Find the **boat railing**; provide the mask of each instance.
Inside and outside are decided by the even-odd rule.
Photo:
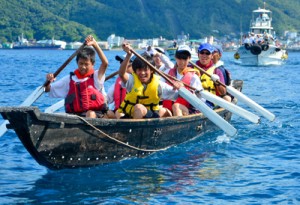
[[[252,27],[260,27],[264,26],[267,27],[271,27],[271,21],[267,21],[263,22],[264,21],[260,21],[256,20],[258,21],[252,22]]]

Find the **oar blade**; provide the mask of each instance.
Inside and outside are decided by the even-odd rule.
[[[256,124],[260,122],[260,118],[256,115],[240,107],[225,100],[215,95],[203,90],[202,92],[201,90],[201,96],[207,100],[220,106],[226,109],[235,114],[248,120],[251,122],[256,123]]]
[[[57,110],[58,110],[64,106],[65,100],[63,100],[65,99],[61,100],[58,102],[45,109],[45,113],[53,113]]]
[[[39,86],[19,105],[22,106],[29,106],[33,104],[44,92],[44,88],[43,86]]]
[[[57,110],[63,107],[64,105],[64,99],[56,103],[45,109],[45,113],[53,113]],[[10,122],[7,120],[5,120],[0,126],[0,137],[4,135],[6,133],[7,129],[6,125]],[[23,106],[27,106],[28,106],[29,100],[28,100],[25,105],[25,103],[20,104]],[[30,99],[33,99],[33,97],[32,95]],[[38,94],[38,93],[39,92],[35,93]],[[24,103],[26,101],[25,99]],[[35,94],[34,96],[36,96]]]
[[[223,119],[223,118],[210,108],[202,101],[185,88],[183,87],[179,89],[179,95],[185,99],[197,109],[202,112],[205,116],[219,127],[224,131],[230,136],[234,136],[237,132],[237,131],[233,126]]]
[[[259,113],[267,119],[271,121],[274,121],[275,119],[275,115],[264,108],[246,96],[245,95],[234,88],[230,86],[227,86],[227,92],[238,99],[240,101],[244,103]]]
[[[43,86],[39,86],[19,105],[22,106],[29,106],[33,104],[44,92],[44,88]],[[8,120],[5,120],[0,126],[0,137],[5,134],[5,133],[7,130],[6,125],[9,123]]]
[[[7,129],[6,125],[10,122],[7,120],[5,120],[0,126],[0,137],[4,135],[6,133]]]

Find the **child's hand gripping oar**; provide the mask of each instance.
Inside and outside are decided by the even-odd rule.
[[[185,99],[192,105],[199,110],[210,120],[214,123],[224,131],[230,136],[234,136],[236,134],[237,130],[230,124],[214,111],[210,108],[202,101],[194,95],[188,90],[184,87],[181,87],[178,91],[180,96],[181,96]],[[146,63],[150,68],[160,75],[170,83],[172,84],[172,81],[167,75],[156,68],[150,63],[140,55],[132,49],[131,48],[131,52]]]

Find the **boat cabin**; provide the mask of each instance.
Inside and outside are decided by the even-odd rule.
[[[258,8],[258,9],[253,11],[252,14],[252,19],[250,23],[250,31],[256,34],[262,34],[265,32],[269,34],[273,34],[272,33],[273,28],[271,24],[272,22],[272,13],[270,10]]]

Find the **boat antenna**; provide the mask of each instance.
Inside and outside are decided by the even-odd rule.
[[[264,2],[264,9],[266,9],[266,2]]]

